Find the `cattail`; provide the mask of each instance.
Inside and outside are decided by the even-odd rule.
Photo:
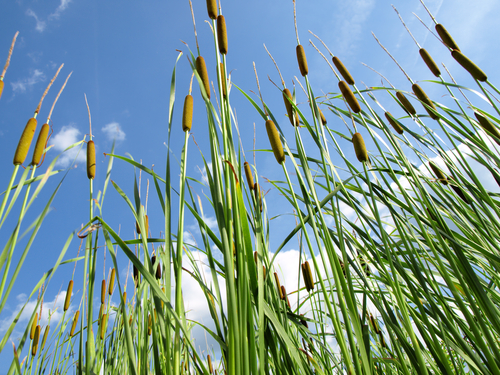
[[[388,121],[393,127],[395,131],[399,134],[403,134],[404,131],[402,127],[393,117],[391,113],[387,112],[385,112],[385,116]]]
[[[13,161],[14,165],[18,165],[23,164],[26,157],[32,141],[36,128],[37,124],[37,120],[34,118],[30,118],[27,123],[19,141],[15,154]]]
[[[385,340],[381,331],[379,331],[379,334],[381,345],[383,348],[386,348],[387,346],[385,342]]]
[[[223,15],[219,15],[217,18],[217,35],[219,46],[219,52],[224,55],[226,55],[228,50],[227,33],[225,19]]]
[[[32,323],[30,334],[30,339],[33,340],[35,332],[38,322],[38,313],[35,313],[35,316]]]
[[[288,296],[286,292],[286,289],[282,284],[281,288],[283,297],[282,299],[287,302],[288,307],[291,308],[291,307]]]
[[[135,285],[137,286],[139,281],[139,273],[137,268],[134,264],[133,269],[133,276]]]
[[[279,134],[277,130],[273,121],[268,119],[266,122],[266,128],[273,152],[278,163],[281,164],[285,161],[285,156]]]
[[[266,268],[263,264],[262,269],[263,267],[263,279],[267,278],[266,277]]]
[[[477,112],[474,112],[475,116],[478,122],[483,129],[488,133],[490,133],[496,138],[495,140],[500,146],[500,133],[496,126],[489,121],[486,117],[481,114]]]
[[[311,269],[308,260],[301,265],[305,285],[308,292],[309,292],[314,289],[314,283]]]
[[[208,365],[209,369],[209,373],[212,374],[213,372],[213,367],[210,355],[207,355]]]
[[[356,132],[353,136],[352,139],[356,156],[359,162],[367,162],[369,159],[366,147],[363,139],[361,135],[361,134]]]
[[[115,271],[114,267],[111,271],[111,274],[109,282],[108,290],[108,294],[111,296],[113,293],[115,278]]]
[[[468,198],[466,196],[463,191],[460,187],[454,185],[450,185],[455,192],[466,204],[470,204],[470,202]]]
[[[244,164],[244,168],[247,181],[248,184],[250,189],[253,189],[254,185],[253,176],[251,169],[251,168],[248,162],[245,162]]]
[[[295,124],[294,122],[293,109],[291,102],[293,99],[292,95],[289,89],[285,88],[283,91],[283,98],[287,112],[289,120],[290,121],[292,125],[297,126],[299,125],[298,120]]]
[[[161,277],[161,266],[159,262],[155,272],[155,277],[158,279],[162,278]],[[154,254],[151,258],[151,262],[153,266],[156,262],[156,257]]]
[[[127,294],[125,290],[123,293],[123,300],[126,305],[126,302]]]
[[[100,323],[104,310],[104,305],[102,304],[101,303],[99,312],[98,317],[98,325],[100,325]]]
[[[33,155],[31,164],[34,165],[38,165],[40,162],[42,155],[43,152],[46,146],[48,133],[50,129],[50,127],[48,124],[44,124],[41,129],[38,137]]]
[[[396,96],[406,111],[411,115],[416,115],[416,111],[412,104],[409,101],[402,93],[398,91],[396,94]]]
[[[207,0],[207,6],[208,14],[209,18],[214,19],[218,18],[217,17],[217,1],[215,0]]]
[[[192,95],[187,95],[185,98],[183,110],[182,123],[182,128],[184,132],[189,131],[190,131],[192,126],[193,112],[193,99]]]
[[[73,337],[77,324],[80,312],[77,310],[74,316],[74,317],[72,325],[70,332],[70,337]]]
[[[278,272],[274,272],[274,275],[277,287],[278,293],[280,297],[280,299],[283,299],[282,290],[281,291],[281,286],[278,274],[276,273]]]
[[[106,331],[107,321],[107,314],[103,314],[101,319],[100,330],[100,336],[101,340],[104,340],[105,335]]]
[[[320,108],[319,111],[319,112],[322,124],[324,127],[327,123],[327,121],[322,111],[321,110]]]
[[[444,44],[453,50],[457,50],[460,51],[459,47],[458,46],[443,25],[439,24],[436,24],[435,28],[438,34],[441,38]]]
[[[101,304],[103,304],[105,303],[106,287],[106,280],[104,279],[102,280],[101,289]]]
[[[296,48],[296,52],[299,68],[302,76],[306,76],[308,73],[308,67],[305,52],[303,46],[299,44]]]
[[[35,329],[35,330],[32,347],[32,356],[35,356],[37,352],[39,339],[41,329],[39,325],[37,325]]]
[[[345,81],[340,81],[338,85],[344,98],[347,102],[354,113],[358,113],[361,112],[361,108],[356,98],[350,88]]]
[[[66,296],[65,295],[64,311],[66,311],[69,309],[71,298],[73,286],[73,280],[70,280],[69,284],[68,284]]]
[[[227,90],[226,88],[227,82],[225,74],[224,64],[222,62],[220,63],[219,64],[221,81],[222,85],[223,97],[226,98],[227,96]]]
[[[132,314],[129,319],[129,326],[131,326],[133,322],[133,319]]]
[[[204,58],[202,56],[198,56],[196,59],[196,69],[202,81],[208,99],[210,99],[210,88],[208,75],[206,66]]]
[[[381,332],[378,325],[377,321],[371,313],[370,312],[369,320],[372,326],[372,327],[376,334],[379,334]]]
[[[87,144],[87,175],[89,179],[94,179],[96,170],[95,146],[94,142],[91,139]]]
[[[148,216],[149,215],[144,215],[144,223],[146,231],[146,237],[149,229]],[[136,228],[137,234],[141,234],[141,230],[138,222],[136,220]]]
[[[448,183],[448,181],[445,174],[443,172],[434,162],[430,161],[429,164],[429,165],[437,178],[442,184],[447,185]]]
[[[48,324],[45,329],[41,344],[41,350],[43,351],[48,335],[50,327]]]
[[[355,83],[354,79],[353,78],[349,72],[343,64],[338,57],[334,56],[332,60],[337,69],[340,73],[345,81],[350,85],[354,85]]]
[[[4,83],[3,79],[1,79],[0,82],[0,99],[2,94],[3,93]]]
[[[302,319],[301,318],[300,322],[304,327],[308,328],[308,324],[306,320]],[[299,315],[303,316],[303,314],[301,314]]]
[[[439,68],[430,55],[423,47],[419,51],[420,54],[425,63],[432,73],[437,77],[441,75]]]
[[[438,111],[437,110],[433,103],[428,97],[418,84],[413,84],[412,87],[414,93],[417,98],[423,103],[426,110],[431,118],[435,120],[439,119],[439,116],[437,115],[430,109],[428,107],[432,108],[434,111]]]
[[[263,210],[262,195],[259,184],[255,182],[254,187],[254,193],[257,205],[260,209],[260,213]]]
[[[452,50],[452,57],[466,70],[477,80],[483,82],[487,81],[487,77],[485,73],[474,63],[467,57],[463,53],[458,50]]]
[[[148,335],[150,336],[152,332],[152,319],[151,314],[148,314]]]

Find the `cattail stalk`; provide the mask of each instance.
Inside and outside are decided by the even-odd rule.
[[[10,64],[10,62],[13,50],[19,31],[17,31],[13,38],[9,51],[7,59],[1,75],[0,76],[0,97],[1,97],[3,90],[4,84],[3,80],[7,70]]]

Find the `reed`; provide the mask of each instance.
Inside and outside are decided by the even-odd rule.
[[[359,133],[354,133],[352,140],[356,156],[359,162],[368,162],[369,159],[367,150],[362,135]]]
[[[209,100],[210,98],[210,87],[207,69],[205,61],[203,57],[199,55],[196,59],[196,70],[199,75],[201,80],[202,80],[203,86],[203,87],[208,98]]]
[[[443,43],[451,49],[460,51],[459,47],[446,29],[442,24],[437,24],[436,23],[435,28]]]
[[[265,126],[266,124],[266,129],[271,146],[273,152],[278,164],[282,164],[285,160],[285,156],[282,144],[280,138],[279,134],[273,121],[271,120],[267,120]]]
[[[296,48],[297,62],[298,60],[299,69],[302,76],[305,77],[308,73],[308,66],[304,48],[303,47],[303,46],[299,44]]]
[[[226,55],[228,51],[227,31],[225,19],[223,15],[219,15],[217,18],[217,34],[219,46],[219,51],[222,55]]]
[[[346,82],[350,85],[354,85],[355,83],[354,79],[350,73],[341,61],[337,56],[333,56],[332,60],[335,66],[343,78],[345,82]]]
[[[439,119],[439,116],[435,114],[432,110],[437,111],[437,110],[434,104],[428,97],[421,87],[417,84],[413,84],[412,87],[413,91],[415,95],[424,105],[424,107],[427,112],[432,119],[437,120]]]
[[[30,146],[36,130],[37,122],[36,118],[30,118],[27,123],[20,138],[14,157],[13,162],[14,165],[19,165],[23,164],[25,160],[29,150]]]
[[[460,51],[456,49],[452,51],[452,57],[466,70],[471,74],[473,78],[481,82],[487,82],[487,75],[474,63],[466,56]]]
[[[432,58],[428,51],[423,48],[422,47],[419,51],[420,55],[427,66],[432,73],[438,78],[441,74],[440,70],[439,68]]]
[[[359,113],[361,112],[361,108],[355,96],[345,81],[339,81],[338,85],[343,97],[346,101],[351,109],[353,113]]]

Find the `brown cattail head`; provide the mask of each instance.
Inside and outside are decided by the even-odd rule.
[[[454,50],[456,50],[460,51],[459,47],[458,46],[443,25],[439,24],[436,24],[435,29],[445,45]]]
[[[412,104],[409,101],[402,93],[398,91],[396,94],[396,98],[397,97],[401,104],[408,113],[409,114],[414,116],[415,114],[416,116],[416,111]]]
[[[207,355],[208,366],[209,368],[209,373],[212,374],[213,372],[213,367],[210,355]]]
[[[363,139],[360,133],[355,133],[352,138],[352,140],[354,147],[355,153],[359,162],[367,162],[369,159],[366,147]]]
[[[300,322],[304,327],[308,328],[308,324],[306,320],[302,319],[301,318]],[[299,315],[303,316],[303,314],[301,314]]]
[[[338,85],[341,92],[344,98],[347,102],[349,106],[354,113],[358,113],[361,112],[361,108],[355,96],[345,81],[340,81]]]
[[[430,161],[429,164],[430,167],[437,178],[442,184],[447,185],[448,183],[448,181],[446,176],[444,173],[434,162]]]
[[[441,74],[439,68],[430,55],[423,47],[419,51],[420,54],[425,63],[432,73],[438,78]]]
[[[225,74],[224,64],[222,62],[220,63],[219,64],[221,81],[222,85],[223,97],[226,98],[227,96],[227,87],[226,89],[227,82]]]
[[[201,79],[208,99],[210,99],[210,88],[208,75],[206,66],[204,58],[202,56],[198,56],[196,59],[196,69]]]
[[[70,332],[70,337],[73,337],[77,324],[80,312],[77,310],[74,316],[74,317],[72,325]]]
[[[322,111],[321,110],[320,108],[319,111],[319,112],[322,124],[324,127],[327,123],[327,121]]]
[[[99,312],[98,317],[98,325],[100,325],[101,319],[104,312],[104,305],[102,304],[101,303]]]
[[[334,56],[332,60],[337,69],[340,73],[345,81],[350,85],[354,85],[355,83],[354,79],[353,78],[349,72],[343,64],[338,57]]]
[[[34,165],[38,165],[40,162],[42,155],[47,143],[47,139],[50,128],[49,124],[44,124],[41,129],[38,137],[33,155],[31,164]]]
[[[291,307],[288,296],[286,292],[286,289],[282,284],[281,288],[283,297],[282,300],[286,301],[289,308],[291,308]]]
[[[266,122],[266,128],[269,140],[276,159],[279,164],[282,164],[285,160],[285,156],[279,134],[277,130],[273,121],[268,119]]]
[[[19,141],[15,154],[13,162],[14,165],[18,165],[23,164],[29,150],[35,131],[36,131],[37,121],[35,118],[30,118],[27,123]]]
[[[399,134],[403,134],[404,131],[402,127],[393,117],[391,113],[387,112],[385,112],[385,116],[388,121],[393,127],[395,131]]]
[[[127,292],[125,290],[123,293],[123,300],[126,305],[127,296]]]
[[[466,195],[465,195],[463,191],[459,186],[451,185],[450,185],[455,192],[466,204],[470,204],[470,202]]]
[[[495,141],[500,145],[500,133],[497,127],[489,121],[486,117],[481,114],[477,112],[474,112],[475,116],[478,122],[483,129],[488,132],[492,135],[496,137]]]
[[[114,267],[111,271],[111,272],[108,289],[108,294],[111,296],[113,292],[115,279],[115,269]]]
[[[3,92],[4,84],[4,83],[3,79],[1,80],[0,81],[0,99]]]
[[[30,339],[33,340],[35,332],[38,322],[38,313],[35,313],[35,316],[32,323],[30,334]]]
[[[39,339],[41,327],[38,324],[35,329],[35,331],[32,346],[32,356],[35,356],[37,352]]]
[[[159,261],[156,269],[155,274],[156,279],[161,279],[161,266]],[[151,262],[154,268],[154,264],[156,263],[156,259],[157,259],[155,255],[154,254],[151,258]]]
[[[182,128],[184,132],[189,131],[190,131],[192,126],[193,112],[193,99],[192,95],[187,95],[185,98],[183,110],[182,123]]]
[[[103,314],[101,318],[100,331],[100,336],[101,340],[104,340],[105,335],[106,331],[107,321],[107,314]]]
[[[299,68],[302,76],[306,76],[308,73],[308,67],[305,52],[303,46],[299,44],[296,48],[296,52]]]
[[[282,290],[281,291],[281,286],[278,274],[276,273],[278,272],[274,272],[274,275],[278,291],[280,298],[281,299],[283,299]]]
[[[218,18],[217,17],[217,1],[215,0],[207,0],[207,6],[208,14],[209,18],[214,19]]]
[[[308,261],[305,261],[301,266],[305,285],[308,292],[315,289],[314,288],[314,282],[310,265]]]
[[[145,215],[144,218],[144,223],[146,231],[146,236],[149,230],[148,215]],[[141,230],[139,225],[137,221],[136,222],[136,228],[137,234],[141,234]]]
[[[47,325],[44,331],[44,333],[41,344],[41,350],[43,351],[48,335],[50,327],[51,326]]]
[[[258,183],[255,183],[254,186],[254,194],[256,201],[257,206],[260,208],[260,212],[262,212],[263,206],[262,199],[262,195],[260,187]],[[235,251],[234,252],[235,254]]]
[[[487,81],[487,77],[485,73],[474,63],[467,57],[463,53],[458,50],[452,50],[452,57],[466,70],[477,80],[483,82]]]
[[[70,280],[69,284],[68,285],[66,294],[65,299],[64,307],[64,311],[66,311],[68,310],[70,305],[72,292],[73,286],[73,280]]]
[[[95,149],[95,145],[94,143],[91,139],[87,144],[87,175],[89,179],[94,179],[96,171],[96,164]]]
[[[371,313],[370,312],[369,320],[372,326],[372,327],[376,334],[379,334],[380,332],[380,330],[377,321]]]
[[[137,268],[134,264],[133,269],[133,276],[135,285],[137,286],[139,281],[139,273]]]
[[[387,346],[385,342],[384,336],[383,335],[381,331],[380,330],[379,334],[381,345],[384,348],[388,347]]]
[[[285,88],[283,91],[283,98],[289,119],[292,125],[297,126],[299,125],[299,122],[297,121],[296,120],[294,124],[294,117],[293,112],[294,114],[293,108],[291,102],[293,99],[292,95],[289,89]]]
[[[439,116],[437,115],[430,109],[428,107],[432,108],[434,111],[438,111],[437,110],[433,103],[428,97],[426,94],[418,84],[412,84],[412,89],[416,97],[423,103],[426,110],[431,118],[435,120],[439,119]]]
[[[245,162],[244,164],[244,168],[247,181],[248,184],[250,189],[253,189],[254,185],[253,175],[251,169],[251,168],[248,162]]]
[[[101,289],[101,304],[103,304],[105,303],[106,287],[106,280],[104,279],[102,280]]]
[[[217,35],[219,46],[219,52],[224,55],[226,55],[228,50],[227,33],[225,19],[223,15],[219,15],[217,18]]]

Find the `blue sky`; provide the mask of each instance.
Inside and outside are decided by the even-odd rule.
[[[88,132],[88,118],[84,97],[86,93],[92,116],[93,135],[97,150],[97,176],[94,183],[95,192],[103,189],[107,160],[102,153],[110,151],[112,142],[116,137],[116,154],[129,154],[163,175],[166,154],[168,97],[172,70],[179,50],[184,52],[177,69],[177,91],[172,138],[172,154],[180,159],[183,137],[180,121],[183,100],[188,91],[191,74],[185,42],[197,53],[188,1],[145,1],[17,0],[3,3],[0,27],[0,66],[4,63],[13,35],[20,32],[5,80],[5,87],[0,102],[0,156],[4,163],[0,186],[6,187],[13,167],[11,162],[20,134],[37,105],[41,94],[59,66],[64,62],[64,68],[45,100],[38,118],[40,125],[44,122],[54,98],[69,72],[73,73],[54,110],[52,145],[40,172],[67,146],[82,139]],[[410,83],[371,36],[372,30],[415,81],[435,79],[420,58],[416,47],[387,0],[320,1],[299,1],[296,7],[299,36],[308,58],[310,81],[316,95],[338,92],[337,80],[324,60],[309,43],[309,38],[331,61],[327,52],[308,30],[318,35],[349,69],[359,87],[380,85],[380,77],[360,63],[366,63],[383,74],[398,88],[410,91]],[[265,44],[276,61],[289,88],[296,75],[302,83],[295,56],[296,45],[292,1],[258,1],[227,1],[222,3],[228,31],[229,49],[227,60],[233,82],[247,92],[257,91],[252,63],[256,64],[264,99],[279,121],[287,136],[293,137],[293,129],[289,125],[281,94],[267,78],[279,84],[279,76],[264,48]],[[85,171],[85,152],[63,154],[58,161],[58,168],[66,168],[76,161],[58,194],[24,265],[23,274],[30,276],[18,280],[0,317],[0,338],[4,335],[6,325],[44,271],[52,266],[69,234],[88,220],[88,182]],[[426,4],[440,23],[444,24],[464,52],[483,68],[492,82],[498,82],[498,44],[500,4],[496,0],[456,1],[430,0]],[[420,45],[428,50],[437,63],[444,62],[458,81],[471,88],[476,85],[451,57],[448,51],[414,16],[413,11],[433,30],[431,19],[417,0],[393,0]],[[246,158],[252,163],[254,122],[257,130],[256,149],[269,148],[262,119],[237,90],[231,91],[231,102],[237,117]],[[124,237],[133,237],[135,225],[131,214],[114,189],[109,187],[104,205],[104,214],[114,228],[120,227]],[[193,0],[200,51],[207,61],[210,79],[215,79],[213,40],[207,18],[205,0]],[[201,150],[206,150],[207,131],[205,113],[198,86],[193,83],[195,114],[192,132]],[[47,291],[46,304],[54,303],[59,292],[63,293],[73,270],[72,266],[61,267]],[[133,169],[116,159],[111,177],[130,195],[133,191]],[[272,154],[257,153],[258,176],[279,179],[282,173]],[[151,183],[148,210],[151,230],[158,236],[163,225]],[[201,180],[202,162],[197,148],[191,140],[187,174]],[[27,217],[26,223],[33,219],[61,178],[61,174],[51,179]],[[270,217],[292,210],[269,202],[280,197],[272,189],[267,196]],[[291,256],[282,258],[283,274],[296,272],[297,258]],[[9,345],[0,355],[0,374],[6,371],[12,352]],[[436,85],[421,83],[430,97],[447,99]],[[199,241],[192,217],[186,216],[186,229]],[[287,232],[277,230],[270,243],[277,247]],[[74,239],[67,256],[76,256],[80,242]],[[330,127],[344,126],[324,110]],[[299,107],[306,109],[305,96],[297,85]],[[195,297],[190,304],[195,315],[204,318],[203,305],[197,313]],[[387,107],[397,118],[404,115],[386,99]],[[5,225],[0,233],[3,244],[13,225]],[[121,263],[120,277],[125,277],[127,263],[120,253]],[[292,219],[278,218],[272,225],[278,227]],[[208,201],[204,201],[208,221],[212,219]],[[203,196],[203,187],[193,185],[198,195]],[[296,244],[293,240],[287,250],[293,251]],[[146,193],[146,182],[143,178],[142,193]],[[263,190],[271,189],[270,184],[263,183]],[[74,280],[82,280],[78,270]]]

